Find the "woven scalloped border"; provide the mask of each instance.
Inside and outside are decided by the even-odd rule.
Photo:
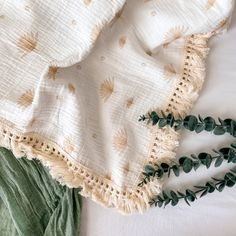
[[[89,169],[77,163],[75,164],[70,161],[63,149],[56,144],[35,133],[30,133],[24,134],[15,128],[13,124],[5,120],[0,120],[0,145],[12,150],[16,157],[27,156],[28,159],[36,158],[40,160],[44,165],[49,167],[51,175],[62,184],[71,187],[82,187],[81,195],[88,197],[101,204],[107,207],[114,208],[123,213],[142,212],[148,208],[150,199],[155,195],[161,192],[162,182],[155,179],[142,187],[138,187],[122,189],[111,181],[95,174]],[[203,83],[205,75],[205,59],[208,53],[207,42],[212,34],[200,34],[187,37],[185,41],[185,54],[182,77],[179,80],[167,104],[164,109],[167,113],[171,111],[175,114],[186,114],[191,108],[198,95]],[[147,162],[153,163],[164,159],[169,160],[175,158],[175,150],[178,145],[178,133],[171,128],[160,129],[155,126],[150,129],[152,135],[152,139],[150,143],[150,150]]]

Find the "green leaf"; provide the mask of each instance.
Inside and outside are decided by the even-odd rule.
[[[225,128],[226,131],[230,133],[231,131],[231,123],[232,119],[225,119],[222,124]]]
[[[207,166],[208,167],[211,162],[212,158],[210,154],[206,153],[202,152],[204,153],[200,153],[198,156],[198,157],[202,164]]]
[[[193,165],[193,161],[189,158],[186,158],[184,161],[183,166],[183,170],[185,173],[189,173],[192,169]]]
[[[177,176],[178,178],[179,174],[179,169],[177,165],[173,165],[172,168],[173,171],[176,177]]]
[[[225,186],[225,182],[224,182],[220,184],[218,188],[219,193],[220,192],[223,191],[223,190]]]
[[[198,123],[195,128],[195,132],[198,133],[203,132],[201,131],[205,130],[205,124],[203,123]]]
[[[215,185],[213,183],[209,182],[207,182],[206,185],[207,189],[208,187],[207,191],[210,193],[214,192],[215,188]]]
[[[231,149],[227,147],[219,149],[219,152],[224,158],[225,159],[227,160],[230,154]]]
[[[222,163],[224,159],[220,156],[216,159],[215,163],[215,167],[219,167]]]
[[[197,161],[193,163],[193,167],[195,171],[199,168],[200,164],[201,163]]]
[[[171,128],[174,124],[175,119],[174,118],[173,114],[168,114],[166,120],[167,120],[167,124],[171,126]]]
[[[229,172],[227,173],[226,174],[224,178],[225,180],[229,180],[235,183],[236,181],[236,176],[233,174]]]
[[[158,178],[162,178],[164,174],[164,169],[163,171],[162,167],[158,167],[160,168],[155,172],[155,174],[157,177]]]
[[[209,168],[211,164],[212,160],[212,158],[210,154],[209,153],[206,157],[206,167]]]
[[[164,200],[169,199],[169,196],[163,191],[162,193]]]
[[[231,187],[233,187],[235,184],[235,182],[230,180],[227,180],[226,182],[226,186]]]
[[[193,202],[196,198],[196,194],[192,191],[188,189],[186,191],[186,198],[191,202]]]
[[[175,130],[176,131],[181,130],[179,129],[183,128],[183,123],[180,119],[179,121],[176,121]]]
[[[232,120],[231,122],[230,133],[233,137],[236,137],[236,121]]]
[[[169,168],[169,165],[165,163],[161,163],[161,165],[160,165],[164,172],[168,172]]]
[[[179,200],[177,194],[173,191],[170,192],[170,194],[172,199],[171,202],[172,207],[173,206],[177,205]]]
[[[152,111],[150,115],[150,119],[151,118],[153,123],[151,124],[156,125],[158,123],[159,119],[159,118],[158,114],[154,111]]]
[[[146,174],[151,175],[153,175],[155,172],[155,168],[154,167],[150,165],[146,165],[144,169]]]
[[[204,120],[205,126],[205,130],[208,131],[212,131],[215,127],[216,123],[215,125],[215,120],[211,117],[206,117]]]
[[[167,124],[167,122],[165,118],[160,118],[159,123],[158,123],[160,128],[162,128],[166,126]]]
[[[221,135],[225,134],[225,130],[223,126],[219,125],[221,126],[216,126],[213,132],[215,135]]]
[[[158,207],[162,207],[163,203],[164,202],[158,201]]]
[[[194,131],[197,124],[198,124],[198,120],[195,116],[191,115],[187,116],[184,118],[184,127],[189,130],[192,131]]]
[[[184,157],[184,156],[179,159],[179,164],[182,166],[184,162],[188,157]]]

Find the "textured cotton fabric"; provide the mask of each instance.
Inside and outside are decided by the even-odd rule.
[[[141,179],[141,173],[145,164],[171,160],[175,157],[175,150],[178,145],[178,134],[170,128],[160,129],[138,122],[139,116],[155,110],[182,116],[189,112],[202,86],[205,75],[205,61],[208,51],[207,42],[210,37],[225,30],[229,23],[233,4],[231,0],[200,1],[160,0],[97,1],[93,0],[77,1],[68,1],[62,0],[55,2],[45,1],[0,1],[0,30],[0,69],[1,73],[0,96],[2,135],[1,142],[3,146],[11,148],[17,157],[26,154],[28,158],[37,158],[50,168],[52,176],[62,183],[70,187],[83,187],[81,193],[108,207],[113,207],[123,212],[130,213],[148,208],[150,198],[161,191],[161,182],[153,181],[142,187],[137,186]]]
[[[39,161],[35,160],[30,161],[24,158],[20,159],[15,158],[11,151],[0,147],[0,214],[1,218],[0,231],[0,236],[13,236],[17,235],[22,236],[54,236],[78,236],[80,227],[81,199],[79,196],[79,189],[68,189],[70,188],[61,186],[59,183],[52,179],[47,170]]]

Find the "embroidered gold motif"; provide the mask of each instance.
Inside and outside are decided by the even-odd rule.
[[[126,43],[127,37],[125,36],[123,36],[119,38],[119,44],[120,48],[123,48]]]
[[[177,26],[173,28],[172,28],[165,34],[164,39],[165,43],[163,45],[164,48],[168,47],[169,44],[178,39],[184,36],[185,33],[187,32],[188,28],[184,26]]]
[[[34,33],[30,32],[32,33],[26,34],[21,37],[20,38],[17,43],[17,46],[20,52],[23,53],[23,57],[24,56],[30,53],[34,50],[35,50],[37,45],[38,39],[38,33]]]
[[[206,6],[207,11],[208,10],[213,7],[213,6],[215,2],[215,0],[208,0]]]
[[[31,105],[33,101],[34,95],[34,90],[28,90],[23,94],[22,94],[20,98],[19,98],[17,103],[19,103],[17,104],[25,108]]]
[[[164,75],[167,77],[171,77],[177,74],[177,73],[173,65],[171,64],[167,64],[169,65],[165,65],[164,68]]]
[[[103,82],[100,87],[100,95],[101,97],[104,101],[105,102],[107,101],[113,92],[114,90],[114,79],[112,78],[113,79],[108,79]]]
[[[126,148],[128,144],[128,139],[127,134],[125,129],[122,129],[118,131],[115,135],[113,139],[113,145],[114,149],[120,152],[120,151],[124,151]]]
[[[76,89],[75,88],[73,84],[69,83],[68,86],[69,91],[73,94],[74,94]]]
[[[55,80],[56,79],[56,75],[58,71],[58,67],[57,67],[51,66],[53,67],[49,67],[48,76],[49,79]]]
[[[131,97],[127,99],[126,102],[126,107],[129,108],[134,104],[134,97]]]

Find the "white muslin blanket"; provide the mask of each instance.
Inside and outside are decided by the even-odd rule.
[[[49,166],[52,176],[69,187],[82,187],[81,194],[90,197],[97,202],[125,213],[141,212],[149,207],[149,200],[161,191],[162,182],[156,180],[138,188],[144,166],[148,163],[157,163],[164,160],[169,161],[174,159],[179,134],[171,128],[160,129],[138,121],[140,116],[154,110],[183,116],[189,112],[201,89],[205,76],[205,60],[208,53],[207,41],[211,36],[223,32],[228,26],[233,6],[233,0],[85,0],[36,0],[0,0],[0,145],[12,149],[16,157],[38,158],[44,165]]]

